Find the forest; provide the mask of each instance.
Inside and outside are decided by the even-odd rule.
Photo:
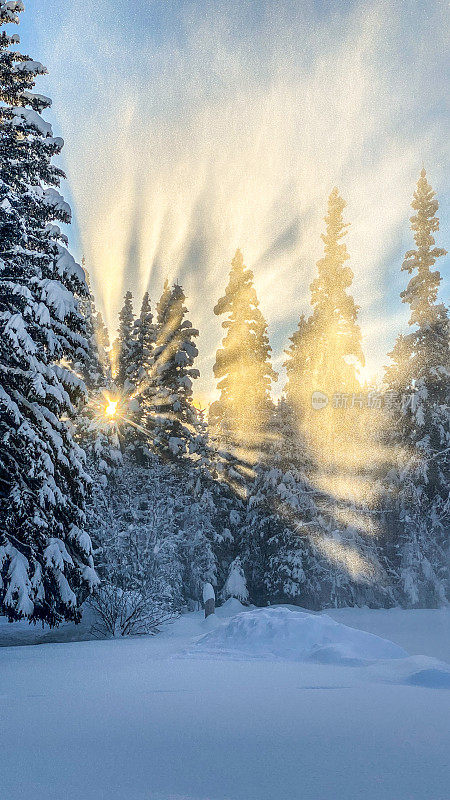
[[[274,371],[266,320],[260,310],[253,271],[245,264],[245,252],[223,253],[223,293],[210,313],[220,318],[224,333],[213,367],[219,397],[205,410],[195,400],[197,332],[182,285],[165,281],[159,297],[125,295],[117,333],[107,330],[90,287],[89,263],[77,264],[70,252],[64,226],[71,222],[71,210],[58,189],[65,174],[55,162],[64,144],[44,118],[50,99],[34,91],[35,80],[46,72],[42,64],[18,51],[19,37],[1,30],[0,43],[0,610],[11,622],[24,619],[54,627],[67,620],[79,622],[87,605],[96,612],[98,636],[156,633],[164,621],[202,605],[204,583],[212,584],[218,604],[231,598],[260,607],[286,603],[314,610],[347,606],[435,608],[449,601],[449,311],[439,296],[441,260],[446,254],[439,241],[438,200],[423,167],[412,191],[410,249],[403,255],[401,300],[410,308],[409,330],[399,332],[380,383],[372,385],[361,378],[364,356],[357,306],[352,295],[353,274],[345,237],[350,223],[338,188],[324,198],[324,221],[315,276],[309,289],[310,312],[301,316],[285,347],[286,382],[280,400],[273,400]],[[18,23],[23,3],[0,0],[0,24]]]

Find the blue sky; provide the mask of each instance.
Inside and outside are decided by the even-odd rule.
[[[346,215],[351,225],[348,242],[369,373],[379,370],[398,332],[405,327],[408,311],[398,296],[408,277],[399,271],[403,253],[411,244],[408,219],[413,188],[423,163],[440,198],[441,243],[449,245],[448,228],[446,81],[446,4],[438,1],[328,2],[233,0],[215,2],[95,0],[26,0],[20,30],[22,49],[46,64],[50,72],[37,89],[53,98],[52,120],[57,132],[65,138],[64,165],[69,178],[65,190],[75,211],[70,241],[77,256],[86,255],[99,303],[113,329],[123,291],[130,286],[138,297],[148,286],[156,302],[164,276],[183,281],[193,322],[200,328],[200,392],[208,396],[212,389],[212,361],[222,330],[211,309],[225,287],[232,252],[239,245],[253,270],[263,313],[267,316],[276,367],[300,313],[308,310],[308,289],[321,248],[320,235],[328,192],[337,183],[348,204]],[[442,294],[448,297],[448,261],[440,269],[447,278]]]

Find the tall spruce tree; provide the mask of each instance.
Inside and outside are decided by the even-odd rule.
[[[132,335],[132,340],[125,349],[128,353],[128,362],[124,367],[128,377],[124,388],[129,391],[133,389],[131,400],[125,402],[126,417],[130,423],[125,430],[127,444],[134,452],[134,459],[145,464],[149,454],[149,432],[143,427],[144,417],[144,409],[149,397],[153,396],[155,387],[154,372],[154,361],[153,357],[157,333],[157,327],[153,322],[153,318],[148,291],[143,296],[140,313],[133,324]]]
[[[88,345],[87,354],[83,352],[75,364],[76,372],[81,375],[88,390],[88,401],[79,408],[75,422],[76,437],[87,454],[89,472],[94,482],[104,486],[121,461],[121,454],[117,426],[105,417],[105,409],[108,403],[108,398],[114,395],[108,349],[109,343],[108,334],[101,315],[96,309],[95,300],[90,288],[89,276],[83,259],[82,263],[89,292],[80,302],[80,310],[84,319],[85,328]],[[92,512],[91,505],[96,499],[89,498],[88,515]]]
[[[238,248],[233,259],[228,283],[224,296],[220,298],[214,309],[216,315],[226,314],[227,318],[221,325],[227,331],[221,349],[217,350],[214,372],[221,398],[210,407],[210,418],[224,433],[239,443],[260,444],[264,439],[272,408],[270,393],[271,382],[278,378],[270,362],[271,349],[267,333],[267,324],[261,312],[253,282],[253,272],[244,265],[242,253]]]
[[[318,274],[311,284],[312,315],[306,320],[302,317],[292,338],[285,365],[288,373],[287,397],[297,417],[297,423],[318,461],[330,471],[341,469],[345,460],[345,470],[364,460],[359,433],[364,417],[354,403],[354,396],[362,389],[358,380],[358,368],[364,365],[360,328],[357,322],[358,308],[348,290],[352,284],[353,273],[347,263],[349,256],[344,240],[349,225],[343,221],[344,201],[335,187],[329,197],[325,233],[321,235],[324,245],[324,256],[317,262]],[[314,392],[326,395],[328,405],[318,410],[314,404]]]
[[[346,235],[349,224],[343,222],[343,211],[346,204],[339,194],[338,189],[334,188],[329,197],[327,214],[325,218],[326,233],[321,235],[324,245],[324,256],[317,262],[318,274],[311,284],[311,303],[313,311],[310,323],[310,386],[328,393],[351,391],[359,387],[356,375],[356,365],[349,360],[353,359],[363,367],[364,357],[361,344],[361,333],[357,320],[358,308],[348,290],[353,280],[353,272],[346,263],[350,257],[346,245],[342,240]]]
[[[0,611],[11,619],[43,620],[53,626],[63,619],[80,619],[79,600],[96,582],[90,538],[85,531],[84,501],[89,479],[84,468],[84,454],[74,441],[64,417],[70,417],[86,390],[83,383],[66,364],[73,363],[88,346],[77,299],[88,296],[84,274],[65,247],[67,241],[57,224],[70,222],[70,209],[56,189],[64,172],[52,164],[52,157],[61,151],[63,140],[53,137],[51,126],[40,115],[52,101],[32,92],[36,77],[47,72],[41,64],[10,48],[20,40],[2,31],[0,41],[0,471]],[[23,3],[0,1],[0,25],[18,22]]]
[[[116,364],[115,383],[126,392],[130,392],[134,386],[133,381],[136,371],[136,363],[137,347],[135,335],[135,317],[133,309],[133,299],[131,291],[127,291],[124,297],[124,304],[119,314],[119,322],[118,335],[114,343],[113,347]]]
[[[450,507],[448,490],[450,469],[450,439],[449,318],[447,308],[437,300],[441,278],[439,271],[433,268],[437,259],[447,254],[444,249],[435,246],[434,232],[439,231],[438,202],[423,168],[413,198],[411,223],[416,247],[406,253],[402,268],[411,276],[407,287],[401,294],[402,301],[411,306],[410,333],[399,337],[391,354],[392,363],[386,370],[386,382],[389,388],[403,397],[403,401],[396,404],[391,413],[388,438],[398,468],[388,474],[394,511],[389,516],[389,536],[394,538],[397,572],[404,602],[415,605],[422,604],[433,605],[443,600],[448,589],[448,566]]]
[[[439,230],[439,220],[436,215],[438,208],[438,202],[423,168],[413,198],[412,207],[416,214],[411,217],[411,227],[414,233],[416,248],[407,252],[401,269],[412,276],[405,290],[401,292],[402,301],[410,306],[411,312],[409,325],[415,328],[409,334],[399,337],[391,357],[393,364],[386,369],[386,377],[389,382],[394,381],[394,374],[398,375],[398,388],[404,391],[411,388],[414,382],[424,380],[428,389],[435,399],[446,399],[446,370],[448,366],[449,322],[447,309],[443,303],[438,303],[437,298],[441,277],[439,271],[432,269],[437,259],[447,254],[443,248],[435,247],[435,240],[433,234]]]
[[[143,413],[143,425],[150,433],[151,444],[157,451],[166,456],[180,458],[195,451],[200,442],[197,412],[192,403],[193,389],[193,380],[199,377],[199,372],[193,365],[198,352],[195,342],[198,332],[186,317],[185,296],[181,286],[175,284],[171,289],[166,280],[161,298],[157,306],[157,338],[153,352],[149,381],[141,394],[141,406]]]
[[[268,526],[275,532],[268,541],[270,557],[264,583],[279,597],[297,597],[297,602],[313,606],[343,604],[366,597],[368,602],[375,603],[386,597],[385,576],[380,565],[380,556],[372,530],[373,499],[368,488],[374,483],[373,476],[365,476],[372,463],[370,445],[361,434],[365,419],[356,368],[364,363],[356,305],[348,291],[354,275],[346,263],[349,258],[344,239],[348,226],[343,219],[344,202],[335,188],[329,197],[325,232],[322,236],[326,251],[317,264],[318,274],[311,286],[312,315],[307,319],[302,314],[297,329],[291,338],[285,365],[287,373],[286,402],[279,405],[276,416],[279,455],[273,461],[275,468],[265,479],[266,491],[270,492],[270,484],[275,483],[274,501],[268,503],[272,514],[282,501],[282,526]],[[327,406],[317,409],[312,403],[314,391],[327,394]],[[352,564],[351,553],[359,554]]]
[[[138,387],[141,382],[148,379],[152,364],[153,358],[153,351],[155,346],[157,334],[157,328],[153,321],[153,316],[148,292],[144,293],[140,313],[134,324],[134,336],[136,341],[134,361],[135,361],[135,373],[133,377],[134,383]]]
[[[103,319],[101,312],[95,309],[95,313],[93,313],[93,322],[99,356],[100,361],[105,371],[109,373],[111,368],[109,351],[110,349],[110,342],[108,330]]]
[[[309,338],[310,326],[303,313],[300,317],[297,329],[290,338],[290,346],[285,352],[287,357],[284,366],[286,368],[287,380],[285,388],[286,397],[290,405],[294,408],[300,407],[303,401],[304,385],[305,375],[311,354],[311,343]]]
[[[106,359],[106,353],[100,343],[97,331],[98,316],[100,312],[97,312],[93,295],[91,289],[90,278],[83,257],[82,266],[84,271],[88,292],[87,296],[81,299],[79,303],[79,308],[84,320],[85,328],[85,333],[88,344],[87,357],[85,351],[81,350],[79,356],[79,360],[75,365],[76,371],[82,375],[85,385],[90,392],[105,386],[108,382],[108,378],[109,372]]]

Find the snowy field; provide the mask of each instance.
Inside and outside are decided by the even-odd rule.
[[[393,610],[343,609],[318,616],[285,606],[243,612],[236,601],[228,601],[212,621],[203,621],[201,612],[184,615],[159,636],[107,641],[71,641],[88,635],[85,627],[66,625],[37,646],[5,646],[0,650],[2,743],[0,750],[0,800],[246,800],[448,800],[450,781],[450,653],[450,610]],[[0,621],[0,642],[5,645],[40,642],[43,630]],[[48,641],[58,636],[62,643]]]

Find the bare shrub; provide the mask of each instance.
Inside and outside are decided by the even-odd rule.
[[[178,614],[164,603],[140,591],[120,588],[109,582],[104,582],[91,598],[90,603],[96,614],[97,618],[90,631],[99,638],[149,634],[154,635],[159,633],[162,625],[174,620]]]

